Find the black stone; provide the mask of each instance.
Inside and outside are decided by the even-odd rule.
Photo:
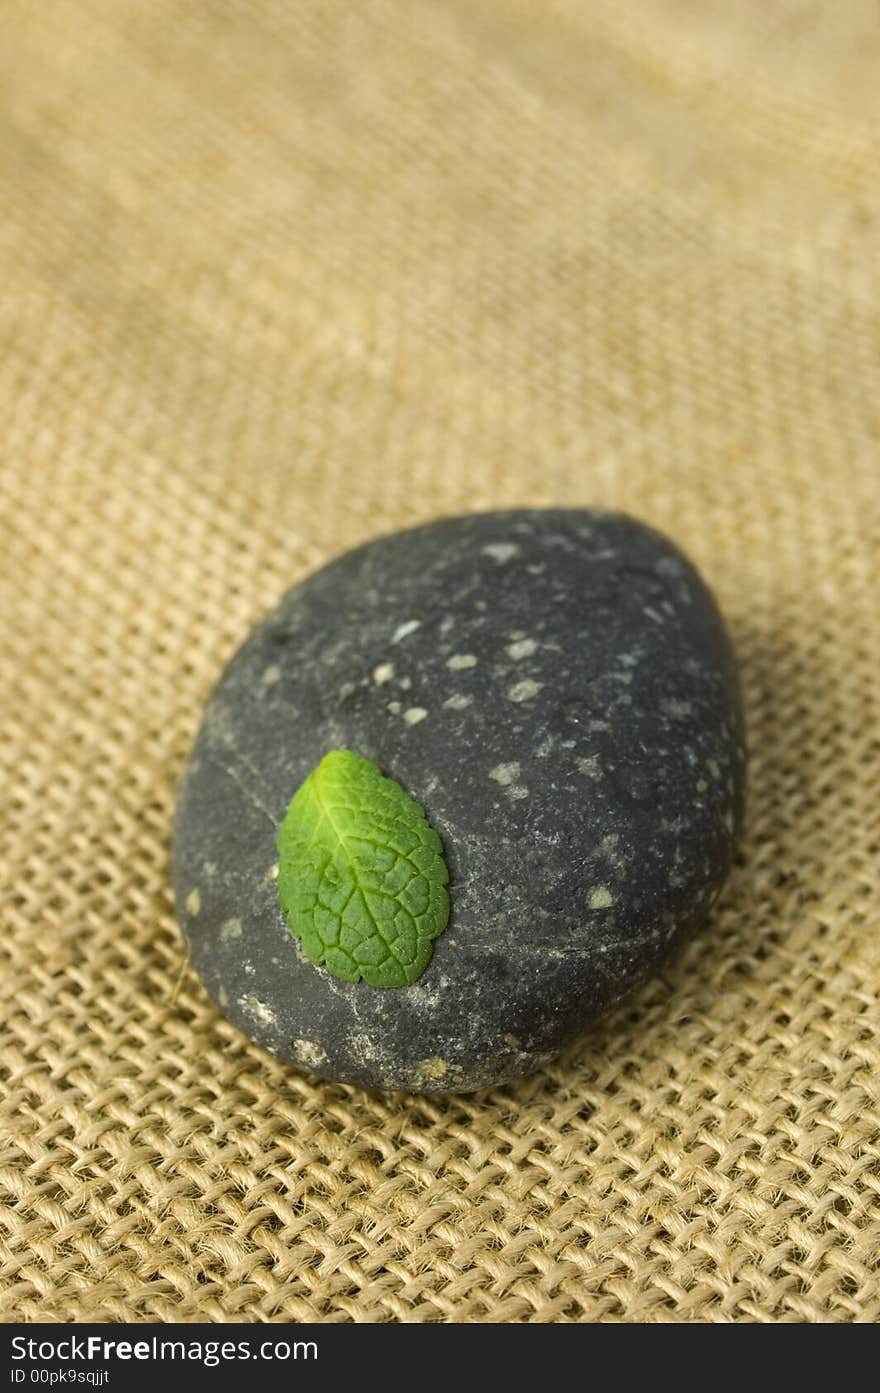
[[[668,540],[627,516],[583,510],[506,511],[445,520],[380,539],[341,557],[291,590],[234,657],[210,700],[181,791],[174,830],[174,877],[179,917],[202,981],[229,1018],[261,1046],[320,1075],[377,1088],[466,1091],[531,1073],[626,996],[703,923],[730,867],[742,819],[745,760],[740,700],[732,652],[713,598],[691,565]],[[422,804],[443,842],[450,873],[451,918],[422,977],[413,987],[383,990],[339,981],[301,956],[277,901],[275,837],[290,798],[325,752],[346,747],[372,759]]]

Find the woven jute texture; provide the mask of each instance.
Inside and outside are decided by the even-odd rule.
[[[173,3],[169,0],[6,0],[0,49],[0,329],[3,999],[0,1023],[0,1307],[6,1320],[415,1321],[868,1321],[880,1318],[880,852],[880,164],[880,14],[874,1],[673,0]],[[351,544],[441,515],[510,505],[619,506],[667,532],[692,556],[720,597],[741,661],[751,748],[749,829],[735,873],[701,938],[634,1002],[534,1079],[471,1098],[373,1096],[280,1067],[220,1019],[187,963],[168,884],[174,796],[205,699],[228,657],[284,589]]]

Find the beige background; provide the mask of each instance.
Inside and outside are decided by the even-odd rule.
[[[880,11],[873,1],[662,0],[201,3],[6,2],[0,55],[0,367],[3,875],[0,1161],[0,1306],[6,1319],[408,1320],[870,1320],[880,1317],[879,722],[880,505]],[[625,507],[674,536],[715,586],[741,656],[752,751],[749,833],[739,868],[700,942],[627,1009],[534,1080],[469,1099],[376,1098],[277,1067],[218,1017],[187,965],[173,916],[167,847],[176,786],[207,694],[231,652],[284,588],[344,548],[379,532],[446,513],[508,504],[593,503]]]

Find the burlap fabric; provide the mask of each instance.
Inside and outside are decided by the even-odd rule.
[[[4,5],[0,51],[3,955],[0,1261],[5,1319],[249,1321],[875,1320],[880,1314],[880,1021],[878,1017],[878,561],[880,557],[880,15],[872,0],[828,4],[666,0],[590,3],[296,3],[59,0]],[[752,751],[749,832],[739,866],[703,938],[628,1008],[535,1079],[474,1098],[375,1097],[280,1068],[221,1020],[187,964],[169,893],[169,833],[177,783],[208,692],[238,642],[287,586],[344,548],[383,531],[459,510],[562,503],[622,506],[670,533],[715,586],[741,656]]]

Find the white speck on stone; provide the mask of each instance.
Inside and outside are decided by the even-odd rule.
[[[326,1053],[322,1046],[316,1042],[305,1038],[298,1038],[293,1041],[293,1048],[297,1058],[302,1063],[308,1065],[319,1065],[327,1059]]]
[[[537,758],[546,758],[551,754],[554,747],[554,742],[552,736],[546,736],[535,749],[535,754]]]
[[[230,942],[241,938],[242,934],[242,922],[240,918],[230,918],[221,927],[219,933],[219,937],[222,942]]]
[[[356,1056],[364,1063],[372,1062],[375,1055],[375,1048],[371,1036],[365,1033],[360,1033],[351,1037],[351,1046]]]
[[[520,772],[520,762],[513,761],[496,765],[489,773],[489,778],[503,786],[510,786],[518,776]]]
[[[402,708],[400,701],[393,700],[388,703],[387,709],[393,714],[399,714]]]
[[[581,757],[576,760],[576,765],[578,772],[587,777],[593,778],[598,777],[600,772],[598,756],[591,756]]]
[[[689,716],[692,711],[692,705],[690,701],[682,700],[675,698],[661,700],[661,709],[667,714],[675,719],[683,719]]]
[[[277,881],[279,874],[279,867],[278,863],[275,863],[269,867],[266,873],[266,878],[271,881]]]
[[[412,683],[412,679],[407,676],[400,679],[399,685],[402,690],[406,691],[410,690]]]
[[[664,557],[656,562],[654,568],[658,574],[667,576],[676,577],[682,574],[683,568],[681,562],[677,559],[673,557]]]
[[[469,654],[453,654],[447,661],[447,666],[450,670],[457,671],[469,669],[476,666],[478,660],[476,655],[467,653]]]
[[[436,983],[432,988],[419,985],[412,985],[407,990],[407,998],[408,1004],[417,1004],[419,1010],[434,1010],[438,1005],[441,998],[440,984]]]
[[[589,899],[589,905],[591,909],[598,910],[609,908],[613,903],[613,898],[608,888],[604,886],[598,886],[591,891]]]
[[[507,788],[507,793],[509,798],[516,801],[522,800],[528,798],[529,794],[529,790],[525,786],[517,785]]]
[[[443,707],[454,710],[462,710],[472,704],[473,698],[470,696],[462,694],[454,694],[443,702]]]
[[[714,758],[709,758],[706,763],[706,766],[713,779],[719,780],[721,776],[720,766]]]
[[[520,549],[518,545],[514,543],[496,543],[485,545],[482,549],[483,553],[489,555],[499,563],[503,564],[510,560],[518,553]]]
[[[411,726],[415,725],[427,718],[428,714],[427,708],[419,707],[412,707],[407,709],[404,715],[404,721]]]
[[[400,624],[395,631],[390,642],[396,644],[421,627],[421,621],[413,619]]]
[[[395,670],[393,664],[385,662],[378,665],[374,668],[372,674],[373,680],[376,685],[385,685],[393,679]]]
[[[644,614],[656,623],[661,624],[664,622],[664,616],[651,607],[644,607],[643,612]]]
[[[536,682],[531,679],[524,679],[508,689],[507,695],[510,700],[519,703],[532,699],[537,695],[542,688],[544,684]]]
[[[542,575],[546,567],[546,563],[531,563],[526,568],[531,575]]]
[[[534,639],[524,638],[510,644],[507,648],[507,653],[513,660],[518,661],[532,656],[537,651],[537,644]]]
[[[615,833],[609,833],[603,839],[600,845],[600,849],[606,854],[613,853],[619,841],[619,834]]]
[[[225,987],[221,985],[218,991],[218,1000],[221,1007],[225,1008],[228,1004],[228,994]]]
[[[509,632],[508,637],[511,641],[517,641],[526,637],[526,632],[518,629]]]
[[[277,664],[273,664],[263,672],[261,681],[264,685],[269,686],[276,684],[281,678],[281,669]]]
[[[201,907],[201,900],[199,888],[196,887],[191,890],[186,898],[185,907],[190,915],[195,916],[199,914]]]
[[[703,778],[697,779],[696,788],[697,792],[701,794],[705,793],[708,788],[708,782]]]
[[[419,1072],[424,1079],[439,1080],[445,1076],[448,1068],[447,1063],[442,1057],[438,1056],[422,1061],[419,1066]]]
[[[447,615],[441,623],[439,631],[442,637],[446,635],[453,629],[455,622],[455,618],[451,615]]]
[[[268,1026],[273,1026],[277,1024],[276,1014],[269,1005],[253,995],[248,995],[238,998],[238,1004],[243,1010],[261,1025]]]

